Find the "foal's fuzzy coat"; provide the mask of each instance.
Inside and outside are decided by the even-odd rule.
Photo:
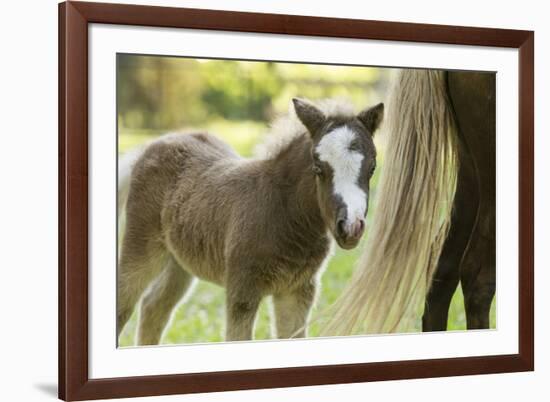
[[[331,232],[340,245],[346,248],[355,247],[362,233],[368,193],[368,183],[374,167],[375,153],[372,137],[382,118],[382,104],[356,115],[337,109],[337,113],[325,112],[307,101],[294,100],[297,117],[288,117],[294,130],[269,156],[256,159],[241,159],[227,144],[208,134],[170,134],[155,141],[138,153],[132,153],[127,161],[132,166],[127,177],[119,177],[120,212],[126,193],[126,229],[122,245],[118,271],[117,331],[119,335],[143,292],[138,337],[138,344],[157,344],[175,306],[186,292],[195,276],[226,288],[226,340],[251,340],[257,309],[264,295],[273,295],[277,337],[306,336],[305,325],[316,294],[320,269],[329,252]],[[360,163],[356,180],[344,188],[356,188],[354,195],[365,194],[363,216],[352,218],[346,211],[346,196],[332,191],[334,170],[330,160],[319,161],[316,148],[325,135],[335,136],[336,128],[353,134],[336,157],[354,156]]]

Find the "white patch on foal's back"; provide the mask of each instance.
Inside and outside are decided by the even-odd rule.
[[[348,126],[342,126],[323,136],[316,148],[320,160],[329,164],[333,170],[333,181],[334,193],[341,197],[347,208],[347,218],[350,222],[356,219],[364,219],[367,202],[367,198],[366,194],[357,184],[361,168],[361,164],[364,157],[361,153],[349,149],[351,142],[355,139],[356,135]]]

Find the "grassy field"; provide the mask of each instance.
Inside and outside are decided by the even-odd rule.
[[[179,306],[175,312],[170,328],[166,331],[162,343],[167,344],[174,344],[223,341],[224,323],[224,293],[222,288],[199,280],[190,298]],[[319,334],[319,323],[315,321],[316,317],[338,298],[352,274],[357,258],[361,252],[361,246],[347,252],[336,247],[333,255],[322,278],[322,287],[309,331],[311,337]],[[215,133],[228,142],[244,156],[249,156],[255,144],[261,141],[265,126],[254,122],[232,122],[220,120],[212,123],[204,129]],[[123,153],[133,147],[155,138],[160,133],[148,131],[135,131],[119,130],[119,153]],[[459,287],[453,298],[449,313],[448,330],[466,330],[466,325],[462,293]],[[269,304],[271,300],[267,299],[262,303],[257,321],[255,335],[256,339],[270,339]],[[120,338],[120,346],[130,346],[134,344],[137,320],[137,312],[134,313]],[[372,183],[372,197],[376,201],[376,190],[379,172],[383,169],[383,152],[379,152],[378,168]],[[491,328],[496,328],[496,317],[495,300],[491,310]],[[370,206],[367,222],[376,211],[375,203]],[[417,321],[411,331],[420,331],[420,320]],[[368,241],[368,232],[363,242]]]

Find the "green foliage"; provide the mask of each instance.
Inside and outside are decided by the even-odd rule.
[[[387,84],[388,69],[274,63],[198,60],[184,58],[133,56],[123,55],[118,57],[118,149],[120,153],[147,142],[168,131],[181,130],[195,130],[212,132],[228,142],[243,156],[251,156],[254,145],[264,140],[268,122],[277,114],[285,112],[292,97],[299,96],[313,99],[339,96],[349,98],[359,109],[380,101],[382,91]],[[200,280],[188,301],[177,308],[171,325],[165,333],[163,343],[172,344],[222,341],[225,317],[223,288]],[[341,294],[349,280],[362,250],[361,246],[349,251],[336,249],[322,278],[322,287],[309,331],[311,336],[317,336],[326,310]],[[449,330],[462,330],[466,328],[462,293],[459,287],[453,298],[449,314]],[[384,169],[383,134],[376,137],[378,152],[378,166],[371,184],[371,204],[366,224],[376,212],[376,194],[380,172]],[[269,298],[263,302],[258,316],[255,335],[258,340],[271,338],[269,316]],[[133,346],[137,320],[135,312],[120,338],[120,346]],[[491,310],[491,328],[495,328],[495,305]],[[419,318],[415,323],[414,331],[419,331],[421,327]],[[369,241],[367,233],[361,245]]]
[[[120,54],[117,58],[117,99],[119,127],[135,130],[159,130],[163,131],[203,125],[211,120],[250,121],[263,122],[271,120],[275,115],[286,111],[292,97],[299,96],[313,99],[344,96],[351,99],[356,105],[365,107],[369,98],[375,98],[385,84],[389,70],[364,67],[350,67],[267,62],[212,60],[176,57],[158,57]]]
[[[215,61],[203,63],[202,73],[206,87],[201,98],[202,102],[212,109],[211,113],[232,120],[252,119],[261,122],[271,111],[271,102],[283,85],[282,77],[278,74],[276,64],[269,62],[262,63],[254,62],[225,62]],[[223,111],[223,116],[218,114]]]
[[[162,129],[178,127],[205,118],[204,107],[193,100],[202,90],[203,82],[195,78],[200,74],[200,66],[196,61],[192,60],[173,58],[124,55],[117,55],[117,103],[119,124],[123,127],[146,129]]]

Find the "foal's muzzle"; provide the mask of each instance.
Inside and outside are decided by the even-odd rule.
[[[358,243],[360,239],[364,232],[365,227],[365,223],[363,219],[358,218],[349,222],[347,219],[339,219],[336,224],[336,228],[337,240],[339,244],[342,248],[349,249],[355,247]]]

